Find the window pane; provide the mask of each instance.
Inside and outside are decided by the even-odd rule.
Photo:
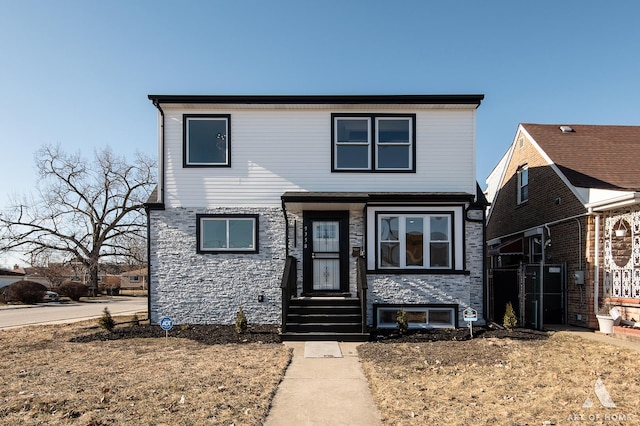
[[[431,241],[449,241],[449,222],[448,217],[440,216],[435,217],[431,217],[430,222],[430,227],[431,235],[430,237]]]
[[[336,167],[340,169],[369,169],[369,145],[338,145],[336,154],[337,156]]]
[[[439,242],[435,243],[433,241],[430,245],[430,267],[449,267],[449,243],[443,242]]]
[[[379,309],[378,314],[378,324],[395,324],[397,319],[397,311],[389,309]]]
[[[347,120],[345,119],[336,119],[337,133],[337,142],[358,142],[367,143],[369,140],[369,125],[368,120],[364,119]]]
[[[243,249],[254,248],[253,238],[254,232],[254,220],[240,219],[229,219],[229,248],[234,248]]]
[[[219,248],[227,248],[226,233],[226,220],[204,220],[202,223],[202,248],[212,249]]]
[[[227,121],[223,119],[194,119],[192,118],[188,120],[188,145],[187,149],[188,155],[188,163],[227,164]]]
[[[399,243],[380,243],[380,267],[400,267],[400,247]]]
[[[453,320],[452,316],[453,312],[449,309],[445,310],[441,310],[429,309],[429,324],[448,325],[453,325]]]
[[[391,145],[379,145],[377,155],[377,164],[379,169],[410,169],[409,158],[410,147],[406,145],[395,146]]]
[[[408,217],[406,220],[406,266],[423,266],[423,222],[423,218],[419,217]]]
[[[405,309],[407,321],[410,324],[425,324],[426,322],[426,318],[427,314],[426,311],[413,311],[406,309]]]
[[[378,129],[378,142],[385,143],[409,143],[409,133],[410,135],[409,127],[410,121],[406,119],[391,119],[389,120],[386,119],[377,121]]]
[[[380,238],[381,241],[395,241],[399,240],[399,222],[398,217],[381,217],[381,221]]]

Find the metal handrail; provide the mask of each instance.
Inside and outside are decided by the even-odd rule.
[[[282,333],[286,333],[286,319],[288,314],[289,302],[292,296],[297,296],[297,260],[291,256],[287,256],[281,282],[282,298],[282,325],[281,329]]]
[[[368,288],[366,272],[366,264],[364,256],[359,256],[357,262],[357,288],[358,294],[360,301],[360,305],[362,316],[362,333],[367,333],[367,290]]]

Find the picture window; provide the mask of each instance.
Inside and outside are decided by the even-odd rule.
[[[220,166],[227,167],[231,166],[230,157],[230,115],[184,115],[183,119],[184,157],[184,167]]]

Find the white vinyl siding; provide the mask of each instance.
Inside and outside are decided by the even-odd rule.
[[[164,149],[164,201],[166,207],[229,206],[273,207],[281,205],[280,196],[287,191],[368,192],[456,192],[476,194],[475,165],[475,109],[400,109],[396,106],[381,106],[373,111],[371,106],[346,110],[344,105],[298,108],[283,106],[266,106],[262,109],[247,109],[234,106],[192,106],[188,108],[165,104]],[[344,174],[331,172],[331,113],[371,113],[416,114],[416,172],[407,177],[405,173],[379,175],[374,173],[356,173]],[[182,124],[183,114],[230,114],[232,139],[231,167],[211,169],[204,168],[185,168],[183,160]]]

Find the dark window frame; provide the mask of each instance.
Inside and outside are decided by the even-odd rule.
[[[196,252],[202,254],[255,254],[259,253],[259,214],[228,214],[221,213],[217,214],[196,214]],[[203,220],[207,219],[227,220],[238,219],[252,219],[254,223],[253,234],[254,247],[249,249],[225,249],[203,248],[202,245],[202,233],[201,235]]]
[[[416,173],[416,114],[386,113],[331,113],[331,172],[342,173]],[[369,156],[370,162],[368,168],[353,169],[337,167],[337,161],[336,120],[341,118],[352,119],[360,118],[369,120]],[[409,167],[405,169],[379,168],[377,164],[378,145],[377,120],[381,118],[383,119],[388,118],[405,119],[410,120],[410,144],[409,148],[410,162]]]
[[[186,168],[227,168],[231,167],[231,114],[183,114],[183,167]],[[199,119],[203,120],[210,119],[226,120],[226,162],[222,163],[205,163],[189,162],[188,156],[189,122],[193,119]]]
[[[416,303],[373,303],[373,314],[374,328],[385,328],[389,329],[396,328],[398,324],[390,323],[380,323],[379,319],[381,310],[392,311],[398,311],[403,308],[406,312],[433,311],[449,310],[452,314],[452,323],[445,325],[440,323],[436,323],[435,327],[431,322],[422,323],[427,326],[420,326],[415,324],[409,323],[409,328],[414,329],[439,329],[457,327],[459,319],[459,304]]]
[[[455,224],[455,212],[451,210],[442,211],[424,210],[417,211],[395,210],[375,211],[374,233],[375,241],[375,270],[368,272],[375,273],[412,274],[428,273],[432,274],[465,273],[456,264],[456,240],[458,237]],[[450,228],[449,251],[450,267],[381,267],[379,254],[380,250],[380,239],[379,216],[425,216],[429,217],[434,216],[448,216]],[[424,240],[423,244],[427,244],[431,242],[430,238]],[[402,246],[401,239],[398,239],[400,246]]]

